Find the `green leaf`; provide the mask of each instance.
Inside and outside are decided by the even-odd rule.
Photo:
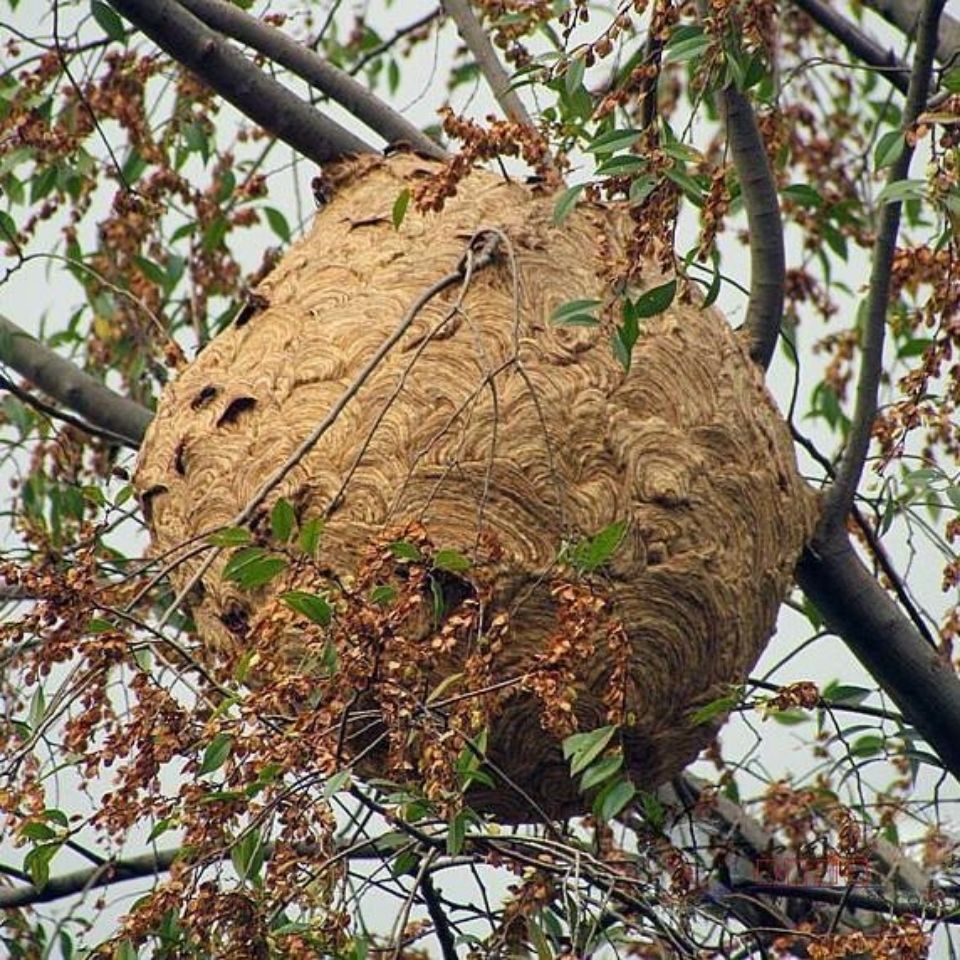
[[[628,778],[621,778],[610,783],[601,790],[593,804],[593,811],[602,821],[609,821],[622,811],[633,799],[636,794],[636,788]]]
[[[419,561],[421,557],[420,551],[415,545],[405,541],[396,541],[389,544],[389,550],[394,558],[401,561],[414,562]]]
[[[585,186],[584,184],[578,184],[563,191],[558,198],[555,204],[553,214],[553,223],[558,226],[562,224],[570,213],[575,207],[579,197]]]
[[[273,232],[285,243],[291,242],[291,233],[289,225],[283,213],[277,209],[272,207],[264,207],[263,211],[269,225]]]
[[[785,199],[788,199],[802,206],[813,207],[817,207],[822,205],[824,201],[820,194],[812,187],[806,184],[793,184],[783,189],[782,194]]]
[[[551,314],[550,321],[557,325],[597,325],[599,322],[592,312],[601,305],[601,301],[590,299],[577,299],[559,305]]]
[[[728,713],[738,705],[741,699],[741,692],[739,688],[726,696],[718,698],[693,711],[690,715],[689,723],[693,726],[699,726]]]
[[[317,553],[323,528],[323,521],[319,518],[315,517],[306,521],[301,527],[298,544],[301,550],[313,559],[317,559]]]
[[[375,587],[371,592],[370,598],[371,602],[379,606],[388,606],[397,598],[397,589],[390,585],[381,584]]]
[[[614,153],[628,148],[634,144],[642,135],[640,131],[628,129],[620,129],[607,132],[599,136],[584,147],[586,152],[601,154],[602,153]]]
[[[672,303],[676,294],[677,284],[676,278],[665,283],[646,291],[631,304],[631,312],[637,319],[644,319],[663,313]]]
[[[392,208],[392,222],[395,229],[399,229],[405,218],[411,197],[411,193],[409,189],[405,188],[397,197]]]
[[[324,798],[328,799],[335,794],[349,787],[352,774],[351,768],[347,768],[332,775],[325,781],[323,791]]]
[[[604,782],[620,770],[623,763],[623,754],[618,752],[601,758],[586,768],[581,779],[580,790],[584,792]]]
[[[218,733],[205,749],[199,771],[199,775],[210,773],[220,768],[225,762],[232,752],[234,740],[230,734]]]
[[[692,28],[696,33],[687,33],[678,39],[671,38],[664,50],[663,63],[677,63],[686,62],[700,57],[710,43],[709,37],[699,28]]]
[[[262,547],[246,547],[236,551],[227,563],[223,572],[223,578],[236,582],[242,589],[250,590],[266,585],[287,567],[287,562],[284,558],[270,554]]]
[[[647,160],[637,155],[629,154],[624,154],[609,158],[599,165],[595,172],[597,176],[624,176],[645,170],[648,166]]]
[[[593,572],[608,562],[622,542],[626,531],[627,525],[625,521],[618,521],[609,525],[592,537],[575,545],[570,556],[570,562],[574,567],[582,572]]]
[[[461,811],[454,816],[449,820],[446,842],[447,854],[451,856],[457,856],[462,851],[466,834],[466,829],[468,822],[468,816],[466,811]]]
[[[595,730],[571,735],[563,740],[562,745],[564,758],[570,760],[571,766],[571,775],[576,776],[589,766],[605,749],[615,734],[618,728],[612,724]]]
[[[24,824],[19,831],[21,837],[33,841],[48,841],[53,840],[56,836],[56,831],[47,824],[35,821]]]
[[[301,591],[291,591],[280,594],[280,599],[284,601],[290,608],[306,617],[313,622],[322,626],[327,626],[332,620],[332,608],[327,599],[321,596]]]
[[[113,960],[138,960],[138,953],[132,942],[128,939],[125,939],[115,947],[113,953]]]
[[[905,139],[903,133],[898,130],[886,132],[879,140],[874,151],[874,164],[877,169],[889,166],[896,162],[902,154],[905,147]]]
[[[433,558],[433,567],[453,573],[461,573],[470,569],[471,565],[470,560],[456,551],[448,549],[442,549],[437,551]]]
[[[45,843],[35,847],[28,852],[24,858],[23,865],[24,869],[29,875],[33,884],[36,888],[41,889],[45,887],[49,879],[51,861],[61,848],[63,843],[59,842]]]
[[[656,178],[646,175],[637,178],[631,183],[628,195],[628,198],[631,203],[641,203],[653,192],[657,184]]]
[[[124,42],[126,38],[126,32],[122,21],[115,11],[102,0],[91,0],[91,13],[94,19],[110,40]]]
[[[271,528],[274,538],[285,544],[290,538],[296,524],[296,519],[294,509],[286,499],[281,498],[275,504],[271,512]]]
[[[207,539],[208,543],[215,546],[228,547],[240,546],[249,543],[252,535],[247,528],[239,527],[233,527],[211,534]]]
[[[574,57],[569,62],[566,70],[564,74],[564,84],[567,95],[572,97],[580,88],[582,85],[585,73],[585,60],[581,57]]]
[[[849,750],[849,755],[855,757],[864,757],[875,756],[884,752],[885,740],[881,735],[872,734],[860,737],[851,744]]]
[[[887,204],[912,199],[923,199],[926,195],[926,181],[905,179],[892,182],[886,185],[879,193],[876,198],[877,204]]]
[[[243,836],[232,845],[230,853],[233,866],[241,880],[253,880],[257,878],[265,858],[265,850],[259,830],[253,828],[246,831]]]

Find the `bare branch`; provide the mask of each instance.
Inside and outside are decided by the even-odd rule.
[[[828,626],[840,636],[855,655],[893,700],[905,717],[929,743],[954,777],[960,779],[960,681],[948,660],[931,648],[861,561],[842,528],[835,528],[826,535],[815,540],[796,567],[798,583],[823,616]]]
[[[402,39],[422,29],[440,17],[442,11],[438,7],[403,27],[397,29],[393,35],[365,52],[351,67],[348,73],[352,76],[356,76],[371,62],[393,48]]]
[[[922,0],[863,0],[864,6],[875,11],[887,21],[909,36],[913,36],[919,25],[924,4]],[[943,64],[954,63],[960,55],[960,20],[948,14],[943,14],[940,21],[936,49],[936,59]]]
[[[390,143],[405,142],[415,149],[439,159],[447,155],[443,149],[416,126],[375,95],[366,87],[307,47],[297,42],[272,25],[259,21],[239,8],[221,0],[180,0],[181,4],[209,26],[234,39],[249,46],[290,70],[349,111],[355,117]]]
[[[152,877],[169,869],[180,852],[179,847],[165,851],[153,852],[74,871],[60,876],[51,877],[43,887],[29,886],[6,888],[0,888],[0,909],[9,909],[49,902],[94,889],[133,879]]]
[[[138,446],[153,415],[147,408],[115,393],[100,382],[32,337],[14,323],[0,316],[0,361],[18,373],[41,390],[81,416],[92,426],[124,439],[129,446]]]
[[[783,230],[775,181],[752,107],[747,96],[731,85],[722,91],[720,100],[727,129],[729,147],[740,182],[743,201],[748,223],[751,260],[751,277],[750,294],[745,326],[751,337],[750,353],[753,360],[765,369],[770,365],[776,346],[782,318],[786,269]]]
[[[860,373],[857,384],[855,408],[849,437],[837,471],[837,476],[826,497],[821,524],[823,529],[842,526],[850,510],[868,452],[877,408],[893,260],[900,225],[901,201],[893,201],[885,204],[881,212],[873,256],[867,301]],[[917,46],[901,127],[905,136],[925,108],[932,74],[938,22],[946,0],[926,0],[917,35]],[[914,149],[906,137],[903,152],[891,166],[887,184],[907,179]]]
[[[821,0],[794,0],[795,5],[842,44],[849,52],[869,66],[875,68],[882,77],[903,94],[907,94],[910,74],[909,67],[891,50],[886,50],[852,23]]]
[[[49,419],[61,421],[91,436],[96,437],[110,444],[118,444],[133,449],[138,449],[139,445],[131,439],[91,425],[80,419],[53,406],[34,396],[28,391],[23,389],[6,377],[0,374],[0,389],[6,390],[23,403],[35,409]]]
[[[259,69],[215,32],[174,0],[110,0],[111,5],[163,49],[251,119],[308,158],[319,164],[336,160],[347,155],[374,152],[368,144],[325,116]]]
[[[511,85],[511,79],[504,69],[487,33],[470,8],[468,0],[442,0],[443,7],[456,24],[459,34],[477,62],[494,96],[508,118],[517,124],[533,127],[533,122],[520,98]]]

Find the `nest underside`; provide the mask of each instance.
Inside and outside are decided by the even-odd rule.
[[[419,524],[434,545],[475,557],[479,542],[496,543],[499,559],[487,567],[485,624],[499,612],[509,613],[507,634],[494,662],[498,677],[513,677],[535,668],[557,635],[557,550],[624,521],[624,541],[591,580],[630,641],[623,741],[629,770],[638,784],[650,789],[682,770],[714,735],[717,721],[691,725],[691,713],[744,679],[773,631],[778,608],[814,518],[814,502],[797,473],[790,437],[740,339],[716,312],[681,303],[646,321],[627,373],[611,352],[609,325],[560,327],[549,320],[557,306],[578,298],[604,299],[604,272],[622,252],[631,221],[619,207],[582,204],[558,227],[552,222],[555,199],[485,172],[472,174],[440,215],[409,212],[397,230],[390,215],[398,193],[437,168],[411,155],[359,161],[340,171],[338,190],[305,239],[294,246],[256,292],[266,308],[218,336],[166,391],[145,441],[137,474],[157,552],[172,550],[198,534],[230,523],[330,411],[425,290],[463,264],[471,238],[497,236],[495,257],[429,300],[312,449],[301,457],[263,503],[264,511],[282,496],[304,517],[325,517],[321,562],[338,577],[353,577],[365,552],[387,532]],[[554,734],[544,731],[542,701],[520,686],[499,696],[488,739],[489,761],[505,777],[473,791],[471,805],[514,821],[572,814],[585,806]],[[226,554],[206,571],[193,610],[205,660],[228,664],[250,642],[271,589],[250,595],[222,577]],[[575,664],[573,711],[582,730],[602,726],[610,717],[609,685],[616,672],[601,643],[589,661]],[[431,683],[464,666],[469,644],[435,661]],[[182,587],[205,558],[185,558],[172,577]],[[360,770],[382,771],[385,748],[368,752]]]

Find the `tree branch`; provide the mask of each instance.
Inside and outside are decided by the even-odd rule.
[[[318,164],[334,161],[347,155],[373,152],[370,146],[338,124],[324,116],[284,86],[267,75],[200,20],[173,0],[110,0],[111,5],[171,56],[196,74],[200,79],[252,120]]]
[[[815,22],[841,43],[849,52],[869,66],[875,68],[881,76],[903,94],[907,94],[910,74],[909,67],[891,50],[886,50],[852,23],[821,0],[793,0],[794,4]]]
[[[906,35],[913,36],[919,25],[924,4],[922,0],[863,0],[863,6],[873,10]],[[936,49],[936,59],[943,64],[953,63],[960,55],[960,20],[948,14],[943,14],[940,21]]]
[[[720,100],[726,125],[731,156],[740,182],[743,201],[748,223],[751,260],[751,286],[745,326],[751,337],[750,355],[754,361],[766,369],[771,362],[776,346],[782,318],[786,269],[783,230],[775,181],[752,107],[747,96],[731,85],[721,91]]]
[[[32,395],[29,391],[23,389],[8,378],[0,374],[0,390],[6,390],[24,404],[31,407],[51,420],[57,420],[67,424],[89,435],[100,439],[110,444],[120,445],[136,450],[140,445],[130,438],[90,425],[83,420],[57,408]]]
[[[850,433],[832,486],[826,496],[821,524],[822,529],[842,526],[850,510],[868,452],[877,409],[890,290],[891,270],[900,225],[901,201],[885,203],[881,212],[873,256],[867,301],[860,373],[857,384],[855,406]],[[926,105],[932,73],[938,21],[946,0],[926,0],[918,30],[917,45],[902,122],[905,141],[902,153],[891,166],[887,185],[906,179],[914,150],[906,136]]]
[[[310,49],[297,42],[272,25],[259,21],[239,8],[221,0],[180,0],[181,5],[190,11],[210,27],[250,47],[290,70],[349,111],[355,117],[390,143],[404,142],[419,151],[440,159],[446,156],[445,151],[416,126],[374,94],[366,87]]]
[[[459,34],[477,62],[494,96],[507,117],[517,124],[532,127],[533,122],[518,94],[511,86],[511,79],[504,69],[488,35],[470,8],[468,0],[442,0],[443,7],[456,24]]]
[[[840,636],[858,659],[895,702],[907,721],[915,727],[936,752],[952,775],[960,780],[960,681],[949,662],[928,645],[895,603],[862,563],[843,529],[833,529],[824,537],[817,538],[803,555],[796,569],[798,583],[823,616],[828,626]]]
[[[115,393],[100,382],[32,337],[14,323],[0,316],[0,360],[44,392],[77,413],[93,426],[125,440],[131,446],[138,446],[153,415],[147,408]]]

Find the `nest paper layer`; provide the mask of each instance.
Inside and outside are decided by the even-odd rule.
[[[617,209],[581,204],[559,228],[552,221],[555,199],[491,174],[474,173],[440,215],[408,213],[398,231],[390,219],[399,192],[437,167],[413,156],[397,156],[387,161],[366,159],[341,170],[332,201],[259,288],[267,308],[218,336],[166,391],[143,447],[136,483],[147,501],[155,549],[164,551],[234,518],[328,412],[422,292],[457,266],[476,231],[493,228],[502,236],[495,263],[475,271],[456,311],[460,282],[430,301],[313,449],[296,464],[265,504],[282,495],[306,515],[322,515],[341,494],[323,535],[323,563],[349,577],[361,553],[386,528],[421,520],[436,545],[471,553],[480,523],[503,547],[502,605],[523,594],[497,667],[506,678],[526,669],[555,626],[548,571],[562,542],[626,520],[626,538],[602,576],[630,642],[632,725],[624,738],[630,770],[639,784],[651,788],[680,771],[713,736],[715,724],[690,726],[689,714],[744,678],[770,637],[794,564],[813,522],[814,504],[797,473],[790,437],[740,339],[715,312],[677,304],[645,325],[628,375],[612,354],[607,327],[557,327],[549,316],[562,302],[603,296],[602,263],[621,250],[627,215]],[[505,696],[490,735],[490,757],[552,817],[584,808],[557,743],[541,727],[537,700],[520,692]],[[222,579],[222,558],[206,574],[193,610],[208,659],[243,645],[227,614],[258,603]],[[602,725],[610,666],[601,655],[579,666],[576,710],[583,730]],[[478,792],[474,805],[517,821],[536,817],[526,803],[505,786]],[[182,585],[201,561],[194,557],[178,567],[173,580]]]

